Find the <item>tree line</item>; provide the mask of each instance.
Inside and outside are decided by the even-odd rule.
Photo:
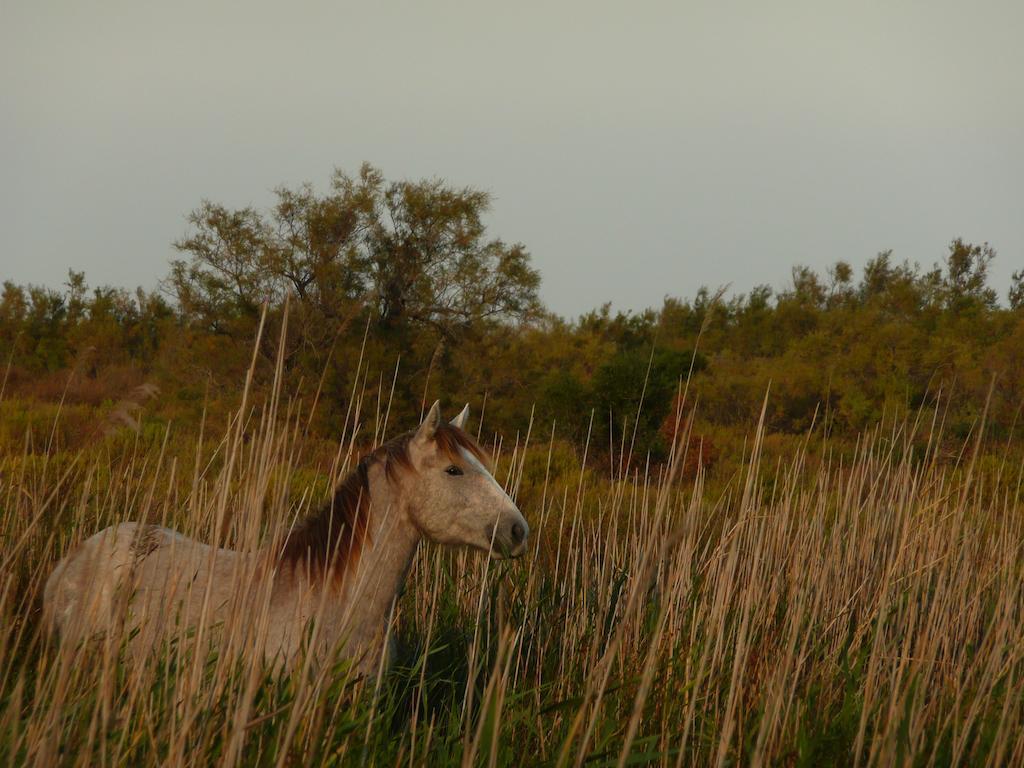
[[[1004,301],[988,279],[995,249],[954,239],[930,267],[907,263],[886,250],[869,260],[859,276],[848,263],[837,261],[824,275],[798,265],[781,291],[765,285],[725,297],[703,288],[690,298],[666,297],[661,307],[638,313],[614,312],[608,304],[569,321],[545,309],[538,298],[540,278],[524,245],[490,237],[483,222],[491,201],[482,190],[454,187],[440,180],[387,181],[378,169],[366,164],[353,176],[337,170],[324,194],[307,185],[277,188],[270,209],[233,209],[205,200],[188,217],[189,233],[174,244],[179,254],[156,291],[87,286],[85,274],[73,271],[61,289],[4,283],[0,304],[0,341],[5,387],[31,397],[40,378],[74,372],[82,379],[102,382],[109,371],[128,370],[159,380],[165,394],[163,409],[194,414],[199,402],[238,391],[264,311],[261,376],[268,377],[281,337],[290,394],[319,396],[318,425],[326,436],[340,427],[355,391],[390,398],[396,419],[413,419],[427,397],[483,404],[488,427],[510,434],[524,431],[532,419],[571,441],[590,439],[595,454],[664,458],[675,423],[680,382],[691,374],[689,398],[705,431],[750,429],[766,400],[766,426],[773,432],[799,434],[813,428],[852,437],[884,416],[932,409],[956,436],[971,433],[986,406],[989,428],[1010,438],[1024,395],[1024,271],[1015,272]],[[287,334],[280,334],[287,304]]]

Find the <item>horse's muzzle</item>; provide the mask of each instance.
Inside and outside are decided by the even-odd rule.
[[[519,557],[526,553],[529,535],[529,527],[526,521],[521,515],[516,515],[517,519],[501,522],[493,533],[493,541],[492,556],[502,559],[509,559]]]

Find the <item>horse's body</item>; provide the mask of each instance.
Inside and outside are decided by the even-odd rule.
[[[282,548],[246,553],[210,547],[166,528],[127,522],[96,533],[57,564],[44,589],[44,614],[52,629],[66,642],[106,634],[124,620],[135,652],[144,654],[160,640],[185,628],[211,643],[230,635],[234,642],[255,643],[271,661],[290,662],[306,647],[322,659],[337,650],[354,660],[359,670],[372,673],[381,662],[382,643],[390,609],[400,592],[420,540],[424,537],[443,543],[471,545],[503,556],[522,554],[529,528],[519,511],[482,464],[480,450],[461,428],[465,411],[450,425],[441,423],[436,404],[418,431],[389,442],[364,458],[323,509],[296,527]],[[250,634],[230,633],[228,627],[241,620]]]

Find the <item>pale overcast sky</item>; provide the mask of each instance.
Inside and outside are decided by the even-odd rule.
[[[526,243],[544,277],[542,296],[555,311],[572,315],[610,300],[620,309],[659,305],[664,295],[691,295],[702,284],[730,284],[739,292],[761,282],[783,287],[794,262],[822,269],[841,257],[859,267],[880,249],[926,264],[941,258],[952,237],[991,242],[999,253],[993,280],[1004,296],[1011,272],[1024,266],[1024,2],[617,2],[370,2],[366,3],[66,2],[0,0],[0,279],[60,285],[69,267],[86,271],[90,282],[154,287],[174,253],[169,243],[186,232],[184,216],[204,198],[235,206],[268,204],[273,186],[310,180],[324,189],[333,166],[353,171],[366,159],[392,177],[437,176],[494,193],[493,234]]]

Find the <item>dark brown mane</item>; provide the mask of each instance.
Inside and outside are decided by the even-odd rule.
[[[317,512],[298,523],[288,536],[279,559],[280,564],[287,566],[306,565],[310,574],[323,574],[326,569],[331,569],[335,578],[340,580],[346,571],[358,561],[364,542],[369,536],[367,525],[370,502],[369,471],[372,466],[383,463],[387,479],[394,482],[399,471],[411,471],[413,467],[408,447],[416,432],[409,432],[383,444],[361,458],[356,467],[335,490],[333,497]],[[461,429],[443,422],[435,432],[435,440],[440,451],[453,460],[460,458],[460,449],[464,449],[483,463],[487,463],[486,455],[474,439]]]

